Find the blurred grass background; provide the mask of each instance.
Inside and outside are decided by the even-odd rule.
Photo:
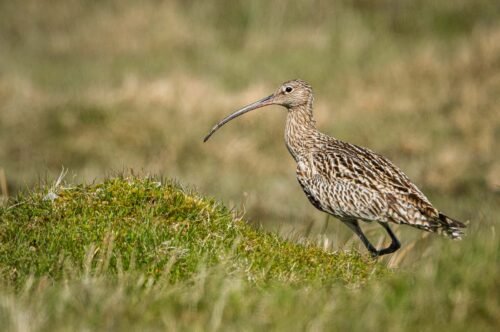
[[[438,207],[458,219],[475,221],[486,216],[498,220],[500,171],[500,4],[496,1],[367,1],[205,1],[45,1],[0,1],[0,167],[4,174],[4,197],[48,178],[55,178],[63,166],[70,169],[70,181],[92,181],[117,171],[128,170],[171,177],[246,211],[248,220],[286,233],[324,231],[325,216],[310,206],[295,180],[295,166],[283,143],[284,109],[266,108],[229,124],[208,143],[202,144],[202,136],[224,115],[275,90],[282,81],[300,77],[310,82],[315,90],[317,123],[321,130],[340,139],[368,147],[389,157],[413,179]],[[334,247],[344,245],[352,234],[333,221],[326,228]]]
[[[117,282],[106,274],[54,283],[46,276],[28,276],[24,289],[16,292],[3,280],[0,285],[0,319],[14,330],[123,329],[220,330],[251,329],[358,330],[496,330],[500,321],[498,219],[500,207],[500,2],[481,0],[434,1],[430,0],[272,1],[64,1],[0,1],[0,200],[58,176],[63,166],[69,169],[67,183],[100,181],[109,175],[126,171],[174,178],[247,213],[245,219],[304,243],[315,243],[325,249],[364,249],[344,226],[312,208],[295,181],[295,166],[283,143],[285,111],[277,107],[260,110],[229,124],[204,145],[201,140],[216,121],[240,107],[271,93],[284,81],[299,77],[311,83],[316,94],[315,112],[319,129],[340,139],[368,147],[389,157],[408,174],[438,207],[454,218],[470,221],[469,234],[463,242],[454,242],[407,228],[398,228],[404,249],[378,263],[396,269],[394,274],[356,289],[340,286],[271,284],[261,288],[248,282],[248,275],[228,276],[223,266],[215,277],[201,271],[192,279],[173,285],[126,274]],[[42,213],[36,206],[18,206],[1,210],[6,215],[17,209]],[[16,218],[1,221],[15,233]],[[0,270],[11,271],[13,266],[4,265]],[[373,228],[369,235],[377,242]]]

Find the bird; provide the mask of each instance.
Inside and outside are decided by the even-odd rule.
[[[400,242],[390,227],[390,224],[408,225],[425,231],[438,233],[452,239],[461,239],[464,234],[465,224],[446,215],[433,206],[429,200],[415,184],[394,164],[387,158],[364,147],[342,141],[321,132],[317,129],[313,113],[314,98],[312,88],[307,82],[298,79],[285,82],[272,94],[240,109],[229,115],[216,124],[204,139],[204,143],[222,126],[232,120],[248,112],[270,105],[278,105],[286,108],[285,141],[287,149],[297,164],[296,171],[297,179],[305,194],[314,207],[337,218],[346,225],[357,235],[371,255],[375,257],[393,253],[402,247]],[[360,222],[376,222],[383,227],[391,239],[391,244],[378,250],[368,239],[360,226]]]

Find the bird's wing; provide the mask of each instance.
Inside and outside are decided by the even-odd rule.
[[[327,150],[327,153],[333,157],[337,163],[351,169],[355,172],[354,176],[359,176],[373,179],[373,182],[388,189],[392,192],[400,192],[404,194],[412,194],[416,196],[421,200],[432,206],[428,199],[410,179],[396,166],[388,159],[383,156],[363,147],[348,143],[337,141],[337,145],[342,146],[341,150],[333,148]]]
[[[308,198],[315,207],[323,211],[331,214],[341,219],[350,219],[354,218],[358,219],[382,221],[389,221],[384,217],[388,208],[386,201],[382,192],[372,187],[361,177],[357,178],[346,172],[332,172],[336,167],[336,163],[330,159],[334,156],[322,153],[312,153],[309,156],[298,161],[297,176],[299,182]]]
[[[421,191],[411,182],[407,176],[386,158],[367,149],[356,146],[350,146],[349,149],[335,150],[324,150],[311,153],[309,163],[315,176],[308,177],[304,184],[310,187],[311,194],[322,203],[322,210],[341,217],[350,217],[376,221],[402,223],[419,227],[435,220],[439,217],[439,213],[432,205]]]

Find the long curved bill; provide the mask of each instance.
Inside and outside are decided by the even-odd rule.
[[[248,105],[241,109],[233,113],[226,117],[214,126],[211,130],[209,134],[205,137],[203,141],[206,142],[215,132],[216,131],[225,124],[233,119],[250,111],[269,105],[270,105],[274,102],[272,102],[274,95],[270,95],[258,101]]]

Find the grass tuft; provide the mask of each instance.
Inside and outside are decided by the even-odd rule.
[[[40,189],[28,194],[22,194],[0,210],[0,250],[1,278],[16,286],[23,285],[31,276],[48,278],[53,281],[77,279],[89,274],[112,276],[126,272],[141,274],[153,280],[165,278],[172,283],[188,279],[202,266],[209,269],[222,263],[227,274],[244,274],[247,280],[257,283],[273,281],[297,284],[316,282],[324,284],[340,281],[346,283],[362,283],[372,275],[381,273],[384,269],[356,252],[327,252],[310,244],[300,245],[282,239],[276,234],[253,228],[217,201],[186,191],[171,182],[163,183],[155,180],[132,177],[109,179],[99,184]]]

